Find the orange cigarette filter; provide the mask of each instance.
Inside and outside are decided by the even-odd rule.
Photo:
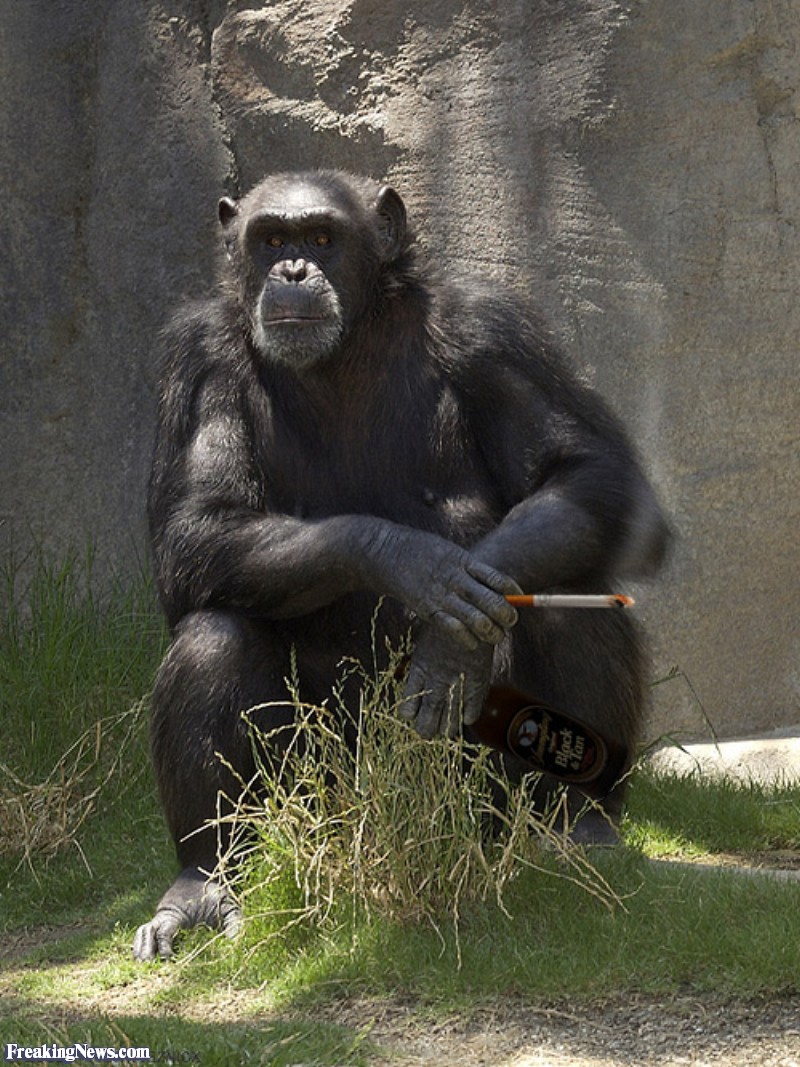
[[[518,594],[516,595],[507,595],[505,599],[512,605],[516,607],[546,607],[569,608],[630,608],[636,603],[632,597],[620,594]]]

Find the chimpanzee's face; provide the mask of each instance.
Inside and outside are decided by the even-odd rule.
[[[238,204],[226,199],[220,202],[220,218],[225,228],[232,270],[239,284],[239,293],[250,318],[252,339],[258,352],[267,360],[287,365],[299,372],[331,356],[373,298],[379,265],[387,259],[387,212],[381,206],[396,193],[376,188],[369,204],[357,191],[325,175],[281,175],[265,180]]]

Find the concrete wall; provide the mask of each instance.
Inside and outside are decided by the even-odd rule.
[[[800,721],[796,609],[798,558],[798,235],[800,136],[797,87],[800,8],[789,0],[516,0],[492,5],[473,0],[250,0],[24,0],[0,11],[0,121],[2,125],[2,362],[0,374],[0,554],[36,541],[60,551],[94,534],[101,560],[129,570],[145,555],[142,511],[155,393],[154,336],[175,298],[204,292],[214,259],[216,197],[248,186],[269,170],[313,165],[340,166],[388,177],[403,194],[428,246],[462,269],[508,278],[541,305],[578,365],[626,418],[676,526],[679,543],[663,582],[635,591],[653,637],[656,677],[677,665],[685,675],[655,688],[654,731],[704,732],[701,704],[721,734],[761,730]]]

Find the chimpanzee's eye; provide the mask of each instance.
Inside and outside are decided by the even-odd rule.
[[[266,239],[266,243],[269,247],[276,248],[281,248],[285,244],[284,239],[277,235],[271,235]]]
[[[319,247],[324,247],[331,244],[331,237],[327,232],[321,231],[314,236],[314,243]]]

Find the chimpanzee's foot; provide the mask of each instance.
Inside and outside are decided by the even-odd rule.
[[[576,822],[569,828],[568,839],[571,844],[581,846],[593,846],[612,847],[618,845],[620,841],[618,827],[613,819],[601,809],[597,807],[592,807],[577,818]]]
[[[133,953],[136,960],[145,961],[170,958],[173,950],[173,941],[178,930],[199,925],[206,925],[223,931],[226,936],[232,938],[236,936],[241,928],[242,918],[241,910],[227,890],[217,882],[209,878],[196,867],[187,867],[181,873],[159,903],[154,918],[138,929],[133,944]]]

